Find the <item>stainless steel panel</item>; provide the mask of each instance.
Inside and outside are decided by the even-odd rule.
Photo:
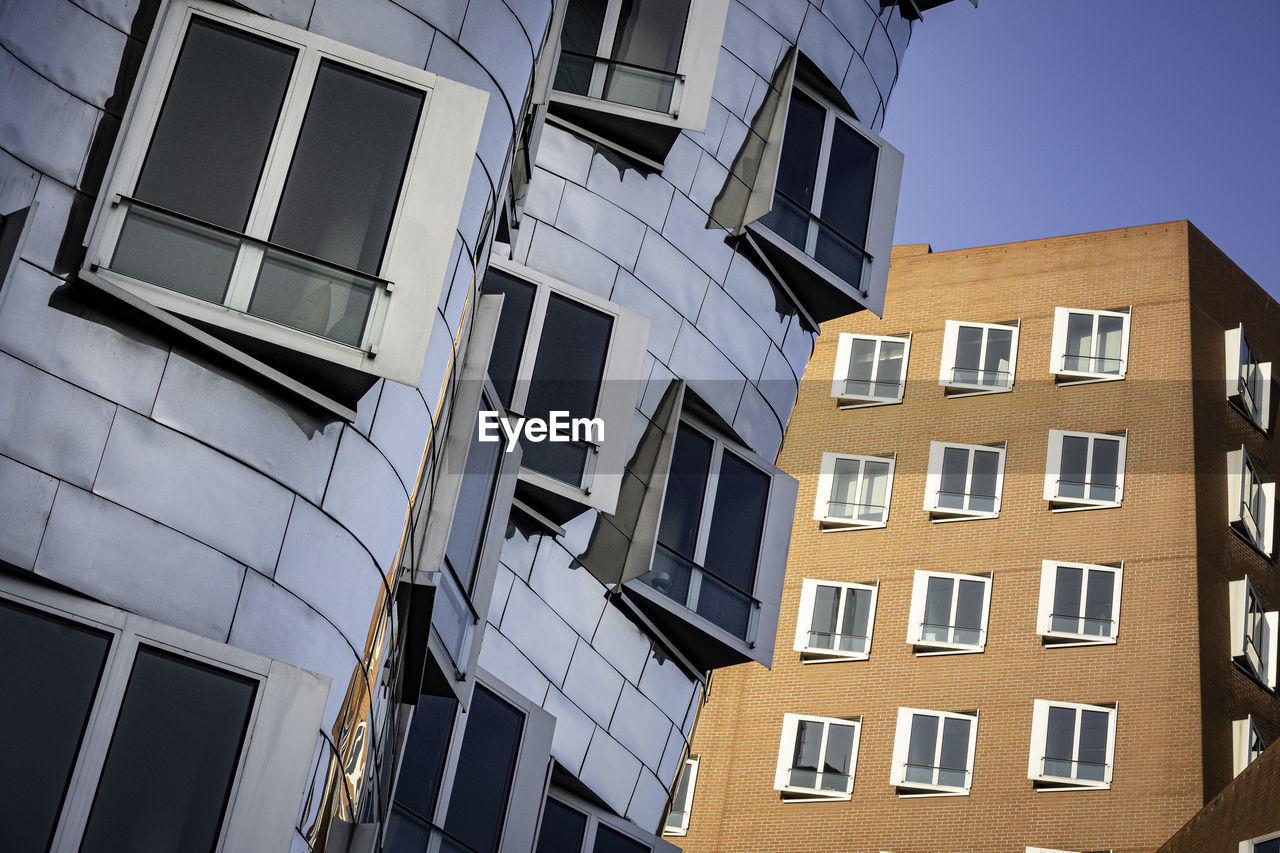
[[[768,78],[779,61],[786,43],[775,29],[740,2],[731,2],[728,8],[722,45],[749,66],[761,78]]]
[[[623,689],[609,727],[610,733],[652,770],[656,771],[660,766],[662,754],[671,731],[672,721],[632,685],[626,684]]]
[[[467,51],[471,53],[498,83],[512,116],[518,115],[533,75],[534,63],[533,48],[514,14],[502,0],[469,0],[459,42]],[[498,105],[491,102],[490,109],[496,109]]]
[[[643,770],[639,777],[625,816],[649,832],[658,832],[669,790],[650,770]]]
[[[93,313],[83,316],[50,306],[55,290],[64,285],[62,281],[26,263],[19,263],[5,289],[3,308],[0,312],[0,348],[36,366],[99,395],[143,413],[150,412],[165,364],[168,348],[157,339],[136,329],[118,330],[117,324],[93,320]]]
[[[78,185],[89,144],[101,115],[99,110],[69,94],[38,75],[10,53],[0,50],[0,148],[27,164],[69,185]]]
[[[678,312],[634,276],[624,270],[619,270],[611,297],[612,302],[639,312],[651,320],[647,349],[664,362],[669,359],[679,329],[683,320]]]
[[[109,23],[123,31],[128,32],[138,9],[141,4],[141,0],[74,0],[77,4],[97,17]]]
[[[913,24],[900,14],[890,16],[885,25],[900,65],[908,46]]]
[[[731,360],[739,372],[753,380],[759,376],[768,353],[773,347],[770,338],[737,303],[720,287],[712,286],[708,290],[698,317],[697,326],[715,346]]]
[[[458,0],[399,0],[400,4],[436,28],[456,40],[461,31],[463,19],[468,10],[469,4]]]
[[[710,283],[706,274],[692,261],[663,236],[653,231],[648,231],[641,247],[635,269],[636,278],[684,316],[692,319],[697,317],[706,291]],[[686,198],[683,203],[692,207]],[[677,195],[677,199],[685,199]]]
[[[891,90],[898,74],[897,57],[888,34],[882,26],[876,26],[872,31],[864,57],[865,63],[869,68],[883,99]]]
[[[246,571],[243,566],[222,554],[167,527],[96,496],[64,483],[59,487],[35,567],[35,573],[104,602],[219,641],[226,640]]]
[[[0,426],[0,453],[39,470],[87,489],[92,485],[117,406],[9,356],[0,354]]]
[[[52,271],[57,270],[57,257],[68,228],[68,218],[77,195],[71,188],[48,176],[41,176],[34,199],[39,203],[39,209],[28,230],[28,235],[23,255],[29,262],[44,269]],[[73,236],[78,238],[83,235],[78,234]]]
[[[240,4],[250,9],[273,19],[299,28],[306,29],[310,20],[314,5],[314,0],[237,0]]]
[[[729,114],[726,108],[713,99],[710,104],[704,130],[700,132],[685,132],[703,149],[710,152],[714,152],[718,149],[722,136],[724,127]]]
[[[195,538],[268,575],[273,572],[294,498],[293,494],[254,470],[181,434],[123,409],[115,417],[92,491]]]
[[[735,117],[728,116],[722,137],[721,142],[716,154],[717,160],[721,163],[732,163],[747,136],[748,130],[748,125]],[[753,111],[748,107],[748,115],[752,115]],[[754,99],[754,87],[751,95]],[[694,201],[699,201],[696,196]]]
[[[587,180],[587,189],[621,207],[653,228],[660,229],[664,223],[674,190],[664,173],[645,173],[631,166],[628,162],[602,148],[593,158]]]
[[[0,148],[0,212],[9,213],[28,206],[35,195],[40,178],[39,173],[19,161]]]
[[[673,728],[665,746],[657,776],[667,784],[674,784],[677,774],[681,767],[681,761],[686,743],[682,730],[678,726]]]
[[[790,299],[745,254],[739,253],[734,256],[724,283],[724,289],[765,331],[775,343],[780,344],[784,341],[792,317],[796,316],[796,309]]]
[[[642,222],[617,206],[577,185],[571,183],[566,185],[555,223],[557,228],[597,249],[623,267],[633,269],[646,229]]]
[[[532,237],[526,264],[537,270],[606,298],[611,291],[618,268],[615,263],[589,246],[545,223],[540,222]],[[522,229],[532,223],[527,219]],[[561,204],[561,216],[565,206]]]
[[[549,124],[544,127],[537,152],[536,165],[575,183],[582,185],[586,185],[595,147],[591,143],[559,127]]]
[[[857,54],[863,53],[872,29],[878,26],[877,10],[879,5],[878,0],[874,4],[865,0],[845,0],[845,2],[823,4],[823,12],[852,46]]]
[[[677,137],[667,155],[662,173],[663,179],[685,194],[689,192],[702,152],[700,145],[694,140],[693,135],[686,131]]]
[[[50,82],[99,108],[111,97],[127,40],[125,34],[88,13],[68,0],[4,0],[0,3],[1,43],[25,64]]]
[[[833,23],[815,8],[811,8],[806,15],[801,30],[798,45],[801,52],[812,61],[831,83],[838,87],[843,81],[850,62],[854,54],[853,48],[838,31]]]
[[[706,231],[707,213],[683,195],[676,194],[662,232],[665,238],[715,280],[722,282],[734,251],[725,243],[723,231]],[[648,278],[637,270],[637,276],[648,283]]]
[[[555,220],[559,207],[566,182],[561,178],[541,168],[536,168],[529,183],[524,208],[526,214],[535,218],[550,222]]]
[[[722,48],[718,59],[713,88],[713,97],[733,115],[741,119],[746,116],[748,103],[757,75],[737,57]]]
[[[591,741],[579,778],[585,784],[611,808],[620,814],[625,813],[642,767],[639,760],[603,731],[598,731]]]
[[[780,350],[772,349],[767,358],[757,387],[785,428],[798,394],[799,382]]]
[[[552,16],[552,9],[553,3],[549,0],[507,0],[507,4],[515,13],[527,35],[535,51],[540,48]]]
[[[592,646],[632,683],[638,684],[652,645],[650,637],[624,615],[621,610],[614,606],[605,607],[597,630],[592,639]]]
[[[339,422],[319,417],[317,413],[247,382],[217,365],[200,363],[177,351],[170,356],[155,403],[153,419],[189,435],[250,465],[315,503],[320,503],[334,458],[341,429]]]
[[[421,19],[388,0],[316,0],[309,25],[310,31],[403,63],[419,68],[425,67],[435,30]]]
[[[790,42],[795,42],[802,22],[810,5],[809,0],[735,0],[742,3],[767,22]]]
[[[474,253],[478,251],[478,242],[486,211],[494,208],[495,190],[489,174],[480,159],[472,160],[471,171],[459,217],[457,228],[467,247]],[[510,125],[505,123],[500,129],[506,131],[509,139]]]
[[[513,113],[494,80],[477,61],[453,41],[440,35],[432,44],[430,56],[426,66],[429,71],[489,93],[489,98],[478,144],[477,155],[492,175],[497,176],[501,173],[513,133]]]
[[[722,354],[702,335],[687,323],[680,331],[670,364],[672,371],[687,381],[690,388],[709,404],[727,422],[732,422],[746,380],[726,357]]]
[[[58,486],[58,481],[29,467],[0,455],[0,559],[22,569],[31,569],[35,563]]]
[[[549,548],[551,537],[545,536],[517,512],[513,512],[507,530],[500,558],[500,563],[516,575],[526,580],[529,578],[532,566],[541,543],[547,540]]]
[[[358,434],[351,430],[345,430],[341,439],[333,470],[322,507],[330,515],[346,526],[371,553],[380,569],[389,569],[396,555],[404,526],[408,501],[404,488],[391,466],[381,454]]]
[[[440,389],[444,386],[451,364],[451,356],[453,345],[453,337],[442,316],[438,312],[433,318],[433,323],[419,386],[430,408],[435,405],[439,397]]]
[[[588,747],[597,726],[587,715],[557,689],[553,687],[548,690],[543,707],[556,718],[551,755],[569,772],[576,775],[580,773]]]
[[[782,346],[782,350],[797,376],[803,376],[804,370],[811,355],[816,337],[816,333],[807,329],[798,316],[792,318],[790,326]]]
[[[850,105],[854,110],[856,118],[870,124],[877,114],[880,103],[880,96],[870,71],[861,58],[855,57],[851,63],[842,88]]]
[[[562,549],[548,547],[541,550],[533,566],[530,581],[531,588],[568,623],[581,637],[590,638],[595,633],[606,604],[604,586],[585,568],[570,568],[570,555]]]
[[[562,685],[578,640],[576,633],[544,602],[523,583],[517,581],[512,587],[500,627],[501,633],[523,653],[546,676],[556,685]],[[495,632],[488,631],[486,639]]]
[[[728,169],[718,161],[714,153],[704,152],[702,157],[689,194],[691,200],[704,211],[710,211],[716,198],[724,187],[728,174]],[[709,230],[706,234],[707,239],[723,238],[723,233],[716,230]],[[729,116],[726,121],[726,129],[731,122],[735,125],[742,125],[736,118]]]
[[[430,414],[419,390],[391,381],[383,390],[371,430],[371,441],[393,465],[407,493],[414,490],[431,430]],[[437,389],[427,389],[435,397]]]
[[[480,652],[479,666],[535,703],[542,704],[550,686],[548,680],[522,652],[498,631],[486,630]]]
[[[565,695],[603,727],[608,728],[625,682],[621,675],[605,659],[595,652],[585,640],[579,640],[574,651],[563,685]]]
[[[274,580],[304,601],[334,624],[355,648],[363,648],[384,587],[384,578],[368,553],[346,530],[309,503],[298,500],[289,522]]]
[[[499,624],[508,601],[509,596],[515,577],[509,569],[500,564],[496,567],[494,585],[487,613],[487,621],[495,626]]]
[[[669,385],[670,381],[675,378],[675,374],[662,362],[656,362],[647,383],[638,409],[647,419],[652,417]]]
[[[775,460],[783,438],[783,428],[777,416],[754,385],[748,385],[745,389],[737,412],[732,422],[734,428],[744,440],[749,448],[769,460]]]
[[[650,654],[639,682],[639,687],[642,693],[662,710],[670,719],[678,725],[683,723],[696,682],[671,659],[655,648]]]

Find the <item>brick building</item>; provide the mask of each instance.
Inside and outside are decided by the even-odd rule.
[[[1030,850],[1153,852],[1280,734],[1280,706],[1275,697],[1277,583],[1273,555],[1274,481],[1280,462],[1273,447],[1270,362],[1280,355],[1280,307],[1189,223],[1180,222],[939,253],[921,245],[895,248],[883,320],[863,313],[824,324],[779,460],[801,484],[772,671],[738,667],[716,673],[693,746],[698,762],[683,850],[827,850],[914,853],[1023,853]]]

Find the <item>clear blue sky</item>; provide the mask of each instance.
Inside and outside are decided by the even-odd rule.
[[[894,243],[930,242],[937,251],[1188,218],[1273,296],[1280,298],[1280,0],[981,0],[976,11],[967,0],[954,0],[928,12],[915,27],[881,135],[907,155]]]

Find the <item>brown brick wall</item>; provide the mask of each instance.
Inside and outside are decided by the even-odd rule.
[[[1257,687],[1223,658],[1227,596],[1219,566],[1263,565],[1226,527],[1222,443],[1209,426],[1242,419],[1225,405],[1224,381],[1193,393],[1192,357],[1202,361],[1194,375],[1222,375],[1222,318],[1243,317],[1254,348],[1280,356],[1280,343],[1250,330],[1275,303],[1246,306],[1209,294],[1192,302],[1188,264],[1234,289],[1255,288],[1184,222],[943,253],[895,252],[884,320],[863,313],[827,324],[809,366],[779,463],[801,482],[773,670],[751,665],[718,672],[694,743],[701,760],[689,835],[679,843],[687,852],[816,851],[919,853],[1022,853],[1025,846],[1150,853],[1183,824],[1230,775],[1230,719],[1246,704],[1259,715],[1275,701],[1243,703]],[[1108,791],[1035,792],[1026,774],[1034,699],[1118,704],[1114,779]],[[980,711],[971,795],[902,800],[889,783],[897,707]],[[1104,563],[1125,560],[1119,641],[1111,646],[1046,649],[1035,631],[1041,559]],[[782,803],[772,786],[783,713],[863,718],[852,802]],[[994,572],[988,639],[984,653],[917,658],[905,640],[914,569]],[[870,661],[803,665],[791,647],[803,578],[881,582]],[[1125,492],[1121,508],[1052,514],[1041,494],[1050,428],[1101,432],[1128,428]],[[935,524],[923,508],[929,441],[985,442],[1008,441],[1000,518]],[[811,515],[822,452],[898,453],[887,529],[821,533]],[[1048,373],[1054,306],[1103,309],[1133,306],[1126,380],[1058,387]],[[1008,394],[946,399],[936,382],[946,319],[986,322],[1021,320],[1015,389]],[[913,333],[905,401],[900,405],[840,411],[828,393],[839,332]],[[1218,469],[1196,484],[1196,471]]]
[[[1160,848],[1158,853],[1237,853],[1240,842],[1280,832],[1280,750],[1268,749],[1260,757]]]

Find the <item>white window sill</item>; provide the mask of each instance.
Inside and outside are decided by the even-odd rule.
[[[1272,556],[1271,552],[1264,550],[1246,530],[1242,529],[1243,525],[1239,522],[1229,522],[1229,526],[1234,533],[1251,548],[1264,557],[1270,560]]]
[[[1059,777],[1041,776],[1032,778],[1034,790],[1041,793],[1109,790],[1111,786],[1109,782],[1099,782]]]
[[[1101,382],[1121,381],[1125,379],[1125,374],[1102,374],[1072,371],[1058,371],[1054,375],[1059,385],[1074,385]]]
[[[1122,507],[1122,501],[1093,501],[1085,499],[1055,497],[1049,501],[1051,512],[1059,513],[1064,512],[1073,512],[1089,510],[1118,508]]]
[[[928,641],[917,639],[912,639],[907,642],[912,645],[914,654],[919,657],[964,654],[974,654],[983,653],[985,649],[985,644],[973,644],[951,643],[936,641]]]
[[[874,407],[900,404],[904,401],[902,397],[890,398],[868,397],[849,395],[832,395],[837,401],[838,408],[842,410]]]
[[[954,398],[989,395],[994,394],[1010,393],[1013,389],[1013,385],[1005,386],[991,386],[967,383],[946,382],[938,384],[943,388],[947,398]]]
[[[940,797],[969,796],[971,792],[966,788],[954,788],[947,786],[930,786],[919,783],[911,783],[910,785],[902,784],[897,784],[897,795],[900,799],[911,798]]]
[[[849,801],[853,798],[851,792],[835,792],[789,786],[781,790],[781,798],[783,803],[798,803],[844,801]]]
[[[931,507],[927,509],[930,514],[932,523],[940,523],[998,518],[998,512],[978,512],[944,508]]]
[[[860,522],[841,519],[825,518],[819,521],[820,527],[820,532],[824,533],[876,529],[881,529],[887,527],[887,520],[878,522]]]
[[[865,661],[869,659],[869,653],[841,652],[823,649],[806,649],[801,652],[801,664],[845,663],[846,662]]]
[[[1044,647],[1049,648],[1061,648],[1091,646],[1114,645],[1118,642],[1116,637],[1100,637],[1059,632],[1041,632],[1040,636],[1044,639]]]

